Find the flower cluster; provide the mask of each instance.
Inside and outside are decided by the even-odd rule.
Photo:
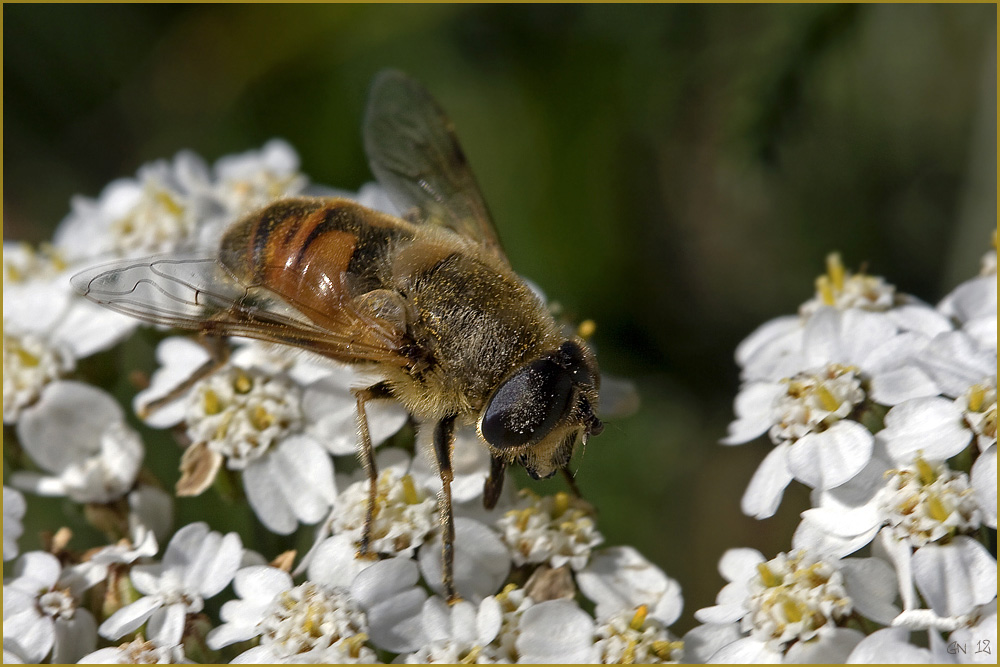
[[[392,213],[384,192],[371,185],[352,195],[309,185],[290,146],[275,140],[257,151],[221,159],[211,167],[190,153],[142,167],[135,177],[111,183],[96,200],[77,198],[51,243],[36,250],[19,243],[4,246],[4,420],[16,438],[4,492],[4,560],[13,562],[4,586],[4,662],[566,662],[677,662],[684,658],[683,643],[669,630],[682,611],[680,587],[630,547],[604,547],[592,506],[568,493],[540,496],[508,487],[490,512],[482,507],[491,458],[473,428],[459,428],[453,453],[454,583],[462,600],[449,604],[443,596],[440,478],[426,431],[407,428],[408,414],[392,401],[371,401],[365,406],[377,470],[368,554],[358,553],[369,511],[369,479],[357,460],[357,389],[371,385],[370,376],[309,353],[237,338],[211,345],[194,337],[173,336],[97,306],[71,291],[69,276],[106,258],[140,259],[158,253],[194,253],[217,244],[221,231],[244,214],[281,196],[334,193]],[[83,358],[116,347],[135,333],[155,342],[156,370],[149,376],[132,374],[135,394],[127,411]],[[43,549],[21,553],[22,520],[33,495],[60,496],[109,541],[95,546],[63,527],[43,539]],[[181,446],[179,478],[171,494],[147,458],[147,441],[173,439]],[[215,506],[221,498],[247,508],[253,530],[226,532]],[[175,498],[201,496],[202,521],[176,525]]]
[[[765,323],[736,350],[743,381],[725,445],[741,444],[766,434],[774,447],[756,470],[742,499],[744,513],[761,519],[774,514],[788,485],[796,480],[812,488],[811,503],[792,539],[792,550],[769,560],[754,550],[734,549],[724,555],[719,569],[729,583],[718,595],[718,604],[695,613],[704,624],[686,635],[686,657],[713,662],[843,662],[950,661],[946,644],[971,638],[996,646],[996,556],[984,545],[986,530],[996,530],[996,458],[997,442],[996,241],[984,259],[981,275],[960,285],[935,308],[898,292],[882,278],[846,272],[837,254],[828,258],[828,272],[818,279],[815,297],[801,306],[799,314]],[[992,662],[992,653],[973,656]]]

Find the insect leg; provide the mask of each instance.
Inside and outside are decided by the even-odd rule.
[[[166,394],[146,404],[139,409],[138,416],[144,419],[157,410],[177,399],[191,389],[196,383],[215,372],[229,361],[230,349],[228,342],[228,338],[224,336],[216,336],[200,335],[198,340],[211,356],[187,378],[177,386],[172,389]]]
[[[371,542],[377,499],[377,469],[372,446],[365,407],[365,403],[370,400],[389,396],[384,384],[380,383],[368,388],[355,391],[357,406],[357,425],[359,438],[358,453],[366,473],[369,483],[369,487],[365,522],[361,541],[359,547],[359,555],[363,557],[368,555]]]
[[[568,466],[563,466],[561,471],[567,482],[573,495],[578,498],[583,497],[575,481],[575,474],[570,470]]]
[[[495,456],[491,457],[491,471],[484,484],[484,507],[489,510],[495,507],[503,488],[506,464],[503,460]]]
[[[454,431],[455,415],[444,418],[437,423],[434,430],[433,443],[442,484],[442,492],[439,498],[439,507],[443,529],[442,540],[443,583],[448,602],[452,604],[460,600],[454,588],[454,543],[455,537],[453,512],[452,508],[451,485],[453,474],[451,463],[451,452],[454,442]]]

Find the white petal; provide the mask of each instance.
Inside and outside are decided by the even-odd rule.
[[[248,502],[256,515],[269,530],[280,535],[287,535],[293,532],[298,524],[293,505],[284,493],[274,457],[266,455],[254,461],[243,470],[243,482]]]
[[[822,633],[815,640],[806,642],[800,641],[796,642],[790,646],[784,658],[783,663],[808,664],[842,664],[858,644],[865,638],[864,634],[857,630],[849,628],[836,628],[828,633]]]
[[[861,471],[868,463],[871,458],[874,442],[874,438],[869,430],[857,422],[844,420],[836,423],[826,431],[819,433],[810,433],[799,439],[789,448],[788,459],[788,468],[795,478],[813,488],[829,489],[845,483]]]
[[[815,523],[809,513],[814,510],[808,510],[802,514],[802,520],[793,535],[792,542],[793,549],[805,549],[825,558],[838,559],[854,553],[868,544],[878,533],[880,526],[875,525],[859,535],[845,536],[829,532]],[[838,530],[849,528],[847,520],[838,523]]]
[[[593,643],[594,624],[592,619],[573,602],[560,600],[539,603],[525,610],[521,618],[520,627],[521,631],[516,640],[516,649],[520,656],[519,663],[592,663],[597,661],[598,656]]]
[[[951,329],[951,325],[947,318],[934,309],[924,304],[907,304],[893,308],[885,313],[902,331],[914,331],[930,337]]]
[[[868,362],[878,348],[889,343],[896,335],[896,327],[891,318],[884,313],[870,312],[858,309],[841,311],[841,329],[839,335],[840,356],[832,356],[826,361],[849,363],[859,366],[868,371],[869,366]]]
[[[857,610],[867,618],[883,625],[888,625],[900,611],[892,603],[898,593],[893,568],[885,561],[878,558],[847,558],[840,561],[840,567],[845,579],[845,586]]]
[[[239,570],[233,579],[233,587],[239,597],[250,600],[270,600],[279,594],[293,587],[292,577],[286,572],[269,566],[251,566]]]
[[[146,596],[118,610],[98,627],[98,633],[103,637],[114,640],[139,628],[157,610],[162,606],[163,600],[156,596]]]
[[[316,523],[328,513],[336,496],[334,484],[334,469],[327,451],[310,437],[302,436],[293,436],[286,439],[278,445],[268,458],[272,460],[273,474],[277,474],[285,498],[292,507],[299,522],[307,524]]]
[[[138,321],[119,313],[111,311],[83,299],[75,299],[69,310],[53,332],[53,337],[66,344],[72,351],[75,357],[80,359],[110,348],[130,335],[138,327]]]
[[[478,521],[464,517],[455,517],[454,574],[455,588],[460,596],[477,601],[496,592],[507,577],[511,563],[508,549],[497,533]],[[433,591],[443,594],[441,548],[440,534],[422,546],[419,552],[419,564],[425,580]]]
[[[81,658],[95,649],[97,644],[97,625],[93,616],[87,609],[77,608],[70,619],[56,619],[55,624],[55,630],[57,639],[51,657],[51,664],[60,664],[75,663]]]
[[[747,442],[765,433],[773,424],[775,420],[773,409],[776,399],[786,392],[786,388],[782,384],[771,382],[753,382],[743,386],[735,399],[734,411],[738,418],[729,424],[727,437],[719,441],[723,444],[729,445]]]
[[[767,647],[765,643],[753,638],[743,638],[725,646],[711,657],[707,664],[721,664],[742,663],[765,664],[776,664],[782,662],[782,654]]]
[[[936,336],[916,360],[920,368],[930,375],[937,384],[941,393],[950,397],[957,397],[964,393],[970,386],[996,373],[997,362],[995,349],[983,348],[973,339],[962,331],[951,331]]]
[[[421,617],[427,595],[424,590],[415,586],[420,577],[416,565],[411,559],[393,558],[376,563],[357,576],[351,587],[351,595],[366,611],[369,623],[369,633],[373,643],[382,649],[397,652],[411,651],[420,647],[424,639]]]
[[[861,641],[851,653],[847,661],[848,664],[925,664],[935,662],[929,650],[912,645],[907,639],[909,633],[901,628],[887,628],[873,633]]]
[[[771,450],[754,473],[741,500],[741,508],[744,514],[759,519],[763,519],[773,516],[779,505],[785,489],[793,478],[788,468],[787,457],[789,448],[789,444],[781,444]]]
[[[961,411],[953,401],[939,397],[926,397],[907,401],[892,408],[885,416],[885,428],[876,436],[885,443],[887,452],[897,463],[908,464],[913,461],[918,453],[925,458],[938,461],[947,459],[961,452],[970,442],[973,433],[965,426]]]
[[[747,614],[747,608],[739,604],[720,604],[697,610],[694,615],[697,620],[702,623],[714,625],[723,625],[734,624]]]
[[[23,554],[17,562],[14,570],[16,579],[11,582],[5,580],[5,589],[9,586],[29,594],[37,595],[38,591],[44,589],[50,589],[54,587],[59,578],[62,568],[58,558],[48,552],[34,551]]]
[[[735,622],[725,624],[706,624],[697,626],[684,635],[683,661],[688,664],[699,664],[706,663],[717,651],[741,638],[739,626]]]
[[[172,337],[163,340],[157,347],[156,355],[160,368],[152,374],[150,386],[137,394],[133,401],[133,408],[137,414],[142,414],[149,403],[165,396],[190,377],[200,367],[211,358],[206,348],[187,337]],[[148,414],[144,419],[147,424],[155,428],[166,428],[181,422],[184,418],[186,402],[182,397],[178,398]]]
[[[986,664],[995,664],[996,660],[997,634],[997,604],[995,600],[980,612],[981,616],[978,621],[971,627],[965,627],[955,631],[949,638],[948,653],[953,653],[963,662],[970,662]],[[964,653],[958,653],[958,644],[968,651]],[[936,634],[931,633],[932,640]],[[987,652],[986,648],[992,649]]]
[[[101,436],[110,423],[121,422],[125,416],[123,410],[109,394],[93,386],[74,381],[57,381],[47,386],[36,404],[25,410],[17,426],[18,437],[24,448],[39,466],[51,472],[61,472],[74,463],[80,462],[99,451]]]
[[[312,551],[308,566],[308,579],[333,586],[348,587],[362,571],[380,562],[370,559],[357,557],[358,546],[350,534],[342,533],[323,540]]]
[[[222,537],[219,533],[211,533],[212,539],[206,542],[205,548],[199,551],[187,570],[185,580],[206,599],[212,597],[222,591],[231,581],[240,567],[243,550],[241,539],[237,533],[231,532]]]
[[[4,645],[21,657],[28,663],[40,663],[50,652],[55,642],[55,635],[54,626],[51,617],[42,616],[35,610],[29,610],[9,617],[5,614],[3,626]],[[7,594],[5,590],[5,599]]]
[[[748,374],[747,379],[773,378],[767,373],[775,358],[799,347],[803,328],[799,317],[793,315],[780,317],[769,321],[760,326],[738,345],[735,352],[736,361]]]
[[[914,609],[917,605],[916,592],[913,581],[912,570],[912,549],[909,542],[895,538],[891,530],[881,529],[873,544],[873,554],[882,557],[892,563],[896,572],[897,581],[903,606],[905,610]]]
[[[970,613],[975,606],[986,603],[996,597],[997,583],[997,562],[984,546],[974,539],[964,536],[958,536],[948,545],[929,544],[915,551],[912,558],[913,575],[916,586],[938,616],[957,616]]]
[[[173,522],[173,499],[171,495],[159,488],[140,483],[137,487],[128,497],[130,512],[130,521],[143,526],[152,531],[158,544],[163,544],[167,543]],[[154,555],[156,550],[148,555]]]
[[[186,612],[184,603],[177,603],[164,606],[154,612],[149,619],[146,630],[150,640],[161,646],[170,646],[178,644],[183,636],[185,624]]]
[[[679,584],[665,575],[660,569],[651,563],[632,547],[613,547],[595,553],[586,567],[576,575],[577,583],[582,593],[597,604],[595,612],[598,618],[607,618],[620,611],[633,610],[643,604],[648,605],[649,615],[670,626],[680,615],[683,604]]]
[[[871,381],[870,396],[874,401],[883,405],[893,406],[910,399],[937,395],[939,391],[937,384],[930,376],[918,367],[907,365],[874,376]]]
[[[978,457],[971,470],[971,482],[974,494],[982,514],[982,522],[993,529],[997,529],[997,445],[993,444]]]
[[[495,597],[490,596],[483,600],[478,609],[476,619],[477,635],[476,633],[475,643],[482,646],[486,646],[496,638],[502,626],[503,620],[503,612],[498,601]]]

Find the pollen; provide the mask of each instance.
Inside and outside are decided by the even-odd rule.
[[[645,623],[648,613],[648,605],[642,604],[637,609],[630,623],[630,627],[634,630],[640,630]]]

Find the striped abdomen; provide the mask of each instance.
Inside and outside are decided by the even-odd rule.
[[[390,281],[385,259],[396,241],[409,239],[413,234],[397,219],[363,207],[350,200],[335,198],[299,198],[278,201],[233,225],[222,238],[219,256],[221,263],[245,285],[266,287],[294,304],[315,322],[333,328],[343,325],[344,319],[337,314],[357,295],[387,286]]]

